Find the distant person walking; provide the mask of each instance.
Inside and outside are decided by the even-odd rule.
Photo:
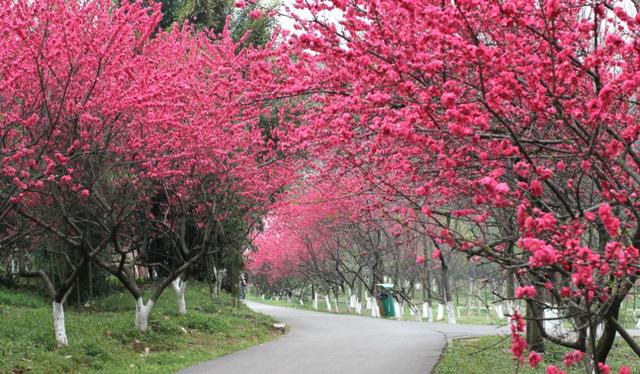
[[[244,300],[246,299],[248,283],[248,274],[246,271],[241,273],[240,285],[241,287],[241,299]]]

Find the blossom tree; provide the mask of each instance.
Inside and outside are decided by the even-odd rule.
[[[429,223],[425,231],[442,249],[454,249],[517,270],[518,296],[527,300],[530,330],[537,328],[544,339],[585,353],[587,365],[600,373],[617,332],[639,356],[640,348],[618,321],[620,305],[637,280],[640,238],[637,203],[638,188],[637,121],[638,62],[637,36],[639,24],[633,3],[610,1],[601,2],[508,0],[503,2],[455,1],[355,1],[307,1],[294,4],[299,31],[291,41],[300,49],[300,60],[314,80],[302,82],[315,103],[300,131],[315,157],[324,157],[323,167],[358,171],[382,199],[402,199],[406,207],[423,213]],[[555,336],[544,329],[540,309],[551,309],[574,324],[575,335]],[[524,354],[518,333],[514,333],[514,354],[521,360]],[[602,335],[595,332],[599,324],[605,325]]]
[[[0,43],[0,86],[0,120],[2,132],[2,211],[3,239],[30,236],[18,243],[24,253],[55,242],[72,270],[60,284],[54,284],[44,270],[33,269],[28,261],[20,261],[21,275],[42,278],[52,298],[57,341],[65,346],[63,303],[84,265],[93,261],[120,279],[136,300],[138,329],[145,330],[148,315],[161,292],[204,255],[221,220],[233,210],[247,220],[281,189],[288,177],[275,153],[277,146],[263,136],[260,117],[270,113],[265,103],[273,84],[275,64],[289,60],[278,56],[277,48],[245,48],[242,53],[227,33],[212,39],[185,26],[168,32],[156,31],[161,17],[159,3],[150,8],[141,2],[127,2],[119,7],[106,0],[76,2],[45,0],[2,3],[0,22],[4,37]],[[169,237],[175,254],[182,260],[157,287],[149,302],[144,302],[142,291],[135,283],[133,268],[141,263],[150,241],[158,237]],[[187,225],[198,230],[193,239],[185,239]]]
[[[60,284],[54,285],[45,272],[26,268],[22,260],[20,274],[27,276],[37,276],[43,280],[52,299],[56,338],[59,344],[67,345],[62,303],[73,286],[81,268],[107,247],[128,219],[139,197],[135,191],[135,178],[118,178],[135,157],[136,146],[126,142],[126,135],[141,123],[135,120],[135,111],[150,101],[129,84],[134,71],[146,70],[144,59],[138,57],[148,40],[158,17],[138,4],[128,4],[113,10],[109,2],[70,2],[53,0],[4,2],[0,14],[0,23],[4,36],[0,44],[0,56],[2,60],[0,110],[2,133],[2,199],[11,203],[16,222],[27,220],[36,232],[30,245],[38,245],[47,236],[80,254],[73,260],[66,256],[73,270]]]

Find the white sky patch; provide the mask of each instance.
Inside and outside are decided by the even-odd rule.
[[[292,33],[299,34],[303,32],[300,30],[296,30],[294,26],[296,22],[293,17],[286,14],[291,14],[304,20],[312,20],[312,13],[305,9],[295,9],[296,0],[281,0],[280,10],[283,14],[278,16],[277,19],[279,26],[284,30],[286,30]],[[316,16],[322,21],[331,24],[335,24],[339,28],[339,24],[342,19],[342,12],[338,9],[332,9],[334,10],[321,12]]]

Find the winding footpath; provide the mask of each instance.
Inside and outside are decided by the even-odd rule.
[[[248,306],[258,312],[269,315],[290,326],[290,332],[277,340],[198,364],[179,373],[186,374],[324,374],[333,373],[356,374],[387,374],[391,373],[416,374],[429,374],[438,361],[448,339],[463,336],[493,335],[506,332],[506,329],[493,326],[461,325],[452,325],[437,323],[418,323],[410,321],[397,321],[356,316],[315,312],[248,302]]]

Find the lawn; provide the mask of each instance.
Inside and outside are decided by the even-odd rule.
[[[280,334],[271,327],[274,321],[268,317],[255,313],[244,306],[233,308],[229,296],[213,299],[209,298],[207,286],[190,284],[186,293],[188,313],[182,316],[177,314],[175,295],[170,288],[161,298],[150,316],[150,330],[145,334],[137,332],[134,327],[134,302],[129,294],[118,292],[79,309],[67,308],[65,315],[69,347],[57,347],[53,332],[50,302],[37,295],[0,287],[0,369],[1,373],[171,373],[199,362],[270,340]]]
[[[488,337],[455,339],[445,351],[441,360],[433,372],[435,374],[474,374],[478,373],[509,374],[516,372],[516,367],[510,349],[511,342],[510,337],[500,337],[492,336]],[[617,373],[620,366],[625,365],[630,367],[632,373],[640,373],[640,361],[637,357],[625,343],[618,339],[607,362],[613,368],[612,373]],[[562,368],[562,357],[568,350],[560,347],[547,344],[547,352],[544,356],[544,360],[536,369],[532,369],[527,366],[520,368],[517,372],[522,374],[533,373],[544,373],[544,366],[552,364]],[[567,373],[585,373],[584,367],[576,367],[567,371]]]

